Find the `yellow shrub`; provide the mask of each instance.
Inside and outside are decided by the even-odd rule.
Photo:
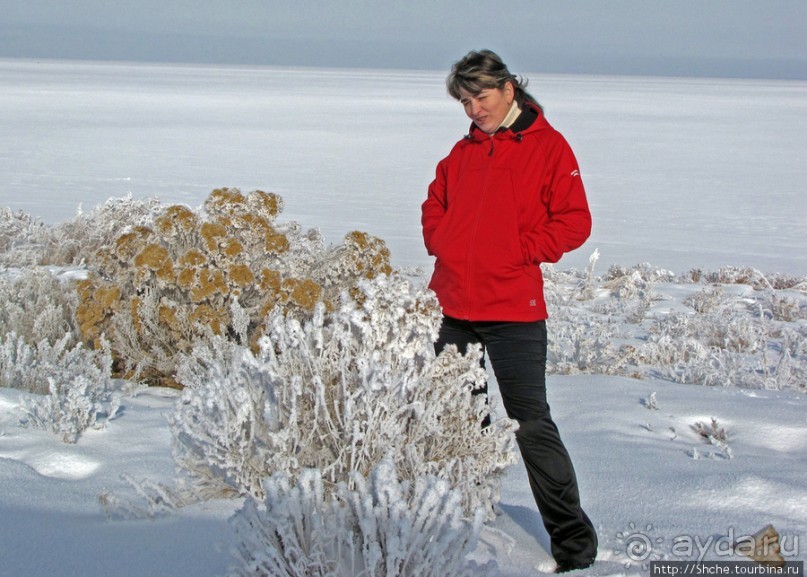
[[[238,264],[236,265],[231,265],[228,270],[228,278],[231,286],[240,287],[246,287],[252,285],[255,281],[255,276],[246,264]]]
[[[77,289],[80,300],[76,313],[76,317],[81,332],[87,342],[95,345],[107,326],[110,319],[120,306],[121,296],[121,289],[117,286],[103,283],[96,286],[89,280],[82,280],[77,283]]]
[[[201,225],[200,233],[204,242],[208,252],[213,253],[218,252],[220,239],[225,237],[227,234],[227,228],[222,224],[218,222],[206,222]]]
[[[290,302],[298,306],[307,311],[313,311],[314,307],[321,299],[323,292],[322,287],[314,281],[310,279],[305,279],[301,280],[295,279],[286,279],[283,283],[283,288],[288,292]]]
[[[196,229],[198,224],[196,215],[190,208],[180,205],[174,205],[166,209],[155,221],[155,227],[160,234],[167,235],[179,233],[190,233]]]
[[[170,385],[179,355],[189,353],[194,340],[216,335],[239,334],[232,315],[238,308],[249,316],[249,342],[254,346],[262,332],[265,317],[280,306],[288,315],[307,316],[322,301],[331,310],[342,294],[356,294],[356,283],[362,279],[390,273],[389,252],[381,240],[361,232],[349,233],[341,247],[325,249],[318,234],[302,234],[297,225],[285,225],[274,222],[283,205],[280,196],[258,190],[245,195],[236,189],[214,189],[198,213],[179,205],[168,206],[154,218],[153,227],[139,226],[119,236],[111,246],[98,250],[90,277],[77,285],[81,303],[77,315],[84,339],[92,344],[104,333],[112,342],[117,365],[125,376]]]

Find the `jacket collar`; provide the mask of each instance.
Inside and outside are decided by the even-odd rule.
[[[522,108],[515,99],[513,101],[507,114],[500,125],[497,130],[502,130],[503,128],[507,128],[511,127],[522,114]]]
[[[521,138],[522,134],[530,133],[543,128],[548,124],[540,108],[531,103],[524,103],[522,112],[509,128],[502,127],[497,132],[492,135],[485,133],[472,123],[469,132],[465,138],[469,140],[484,142],[491,138],[504,139]]]

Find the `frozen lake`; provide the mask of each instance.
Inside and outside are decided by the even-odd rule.
[[[349,230],[361,229],[386,239],[397,265],[430,265],[420,238],[420,208],[436,164],[467,130],[468,122],[459,105],[446,95],[443,80],[446,72],[174,66],[0,60],[0,204],[56,222],[70,218],[81,204],[87,210],[113,196],[153,197],[198,206],[213,188],[224,186],[279,192],[285,199],[285,217],[322,230],[328,240],[336,242]],[[600,273],[613,263],[630,266],[644,261],[680,273],[696,267],[753,266],[767,272],[807,275],[807,82],[539,75],[526,73],[531,91],[545,107],[549,121],[568,138],[578,156],[594,218],[594,235],[582,249],[564,258],[560,266],[583,268],[596,247],[601,251]]]

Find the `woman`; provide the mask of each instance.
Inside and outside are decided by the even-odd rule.
[[[451,343],[464,353],[469,344],[480,343],[491,362],[508,416],[519,421],[517,441],[524,460],[532,492],[551,540],[551,551],[560,572],[589,567],[597,554],[597,537],[592,524],[580,505],[577,483],[572,463],[551,416],[544,389],[547,342],[545,321],[547,317],[540,263],[556,263],[564,253],[580,247],[590,234],[591,218],[577,162],[566,140],[548,124],[541,107],[495,53],[485,50],[471,52],[454,65],[447,79],[448,92],[461,103],[472,122],[469,132],[438,165],[421,212],[425,247],[436,259],[430,287],[436,293],[445,315],[435,347],[438,353]]]

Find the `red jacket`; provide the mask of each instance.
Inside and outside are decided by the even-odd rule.
[[[538,117],[523,131],[503,130],[491,137],[472,126],[470,134],[455,145],[448,156],[439,163],[422,209],[423,236],[428,253],[437,257],[430,287],[435,292],[445,314],[459,319],[479,321],[534,321],[548,318],[539,263],[556,263],[564,253],[580,247],[590,235],[591,218],[577,162],[570,147],[562,135],[551,127],[541,112],[534,108],[521,113]]]

